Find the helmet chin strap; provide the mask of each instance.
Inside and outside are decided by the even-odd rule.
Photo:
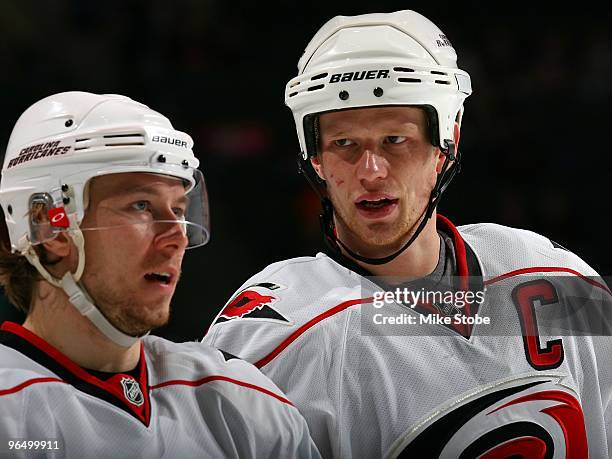
[[[429,201],[421,216],[421,222],[411,237],[400,249],[388,256],[379,258],[366,257],[353,251],[337,237],[333,220],[333,206],[330,199],[321,192],[315,182],[316,178],[311,177],[309,171],[299,162],[299,170],[306,178],[310,185],[320,197],[322,205],[322,212],[320,216],[320,221],[326,245],[338,253],[342,253],[341,247],[352,258],[371,265],[380,265],[388,263],[404,252],[418,237],[431,217],[443,193],[456,173],[460,170],[460,155],[456,150],[454,142],[449,140],[444,140],[445,148],[440,148],[445,157],[442,169],[437,177],[436,183],[430,195]]]
[[[71,304],[84,316],[90,320],[106,337],[119,346],[127,348],[137,343],[141,337],[136,337],[125,334],[112,325],[94,304],[85,287],[78,283],[83,273],[85,264],[84,239],[83,234],[76,222],[76,216],[71,214],[70,219],[71,234],[78,251],[78,263],[76,271],[73,275],[69,269],[60,280],[52,276],[41,264],[38,256],[30,243],[22,253],[44,278],[49,283],[63,290],[67,295]],[[142,336],[147,336],[148,332]]]

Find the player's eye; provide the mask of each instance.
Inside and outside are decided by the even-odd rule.
[[[184,208],[176,207],[172,209],[176,217],[180,220],[184,220],[185,218],[185,210]]]
[[[406,137],[404,136],[388,136],[385,138],[385,142],[387,143],[394,144],[398,144],[403,143],[406,139]]]
[[[131,206],[134,210],[141,211],[146,211],[150,209],[150,205],[148,201],[141,200],[135,202],[131,204]]]
[[[344,138],[345,139],[338,139],[334,140],[334,144],[337,146],[342,147],[350,146],[354,144],[354,143],[352,140]]]

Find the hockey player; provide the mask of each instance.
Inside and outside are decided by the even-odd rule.
[[[285,100],[294,115],[301,150],[303,172],[323,199],[322,223],[328,253],[274,263],[247,281],[217,316],[204,341],[253,362],[285,391],[307,419],[312,435],[323,457],[488,457],[608,457],[612,443],[612,341],[609,334],[609,315],[581,316],[609,306],[610,290],[591,268],[577,256],[536,233],[486,223],[457,227],[436,212],[436,205],[460,165],[459,140],[463,102],[471,93],[470,75],[457,68],[455,51],[441,30],[424,17],[410,10],[391,13],[333,18],[311,40],[298,64],[299,74],[287,84]],[[579,309],[574,298],[593,307]]]
[[[282,453],[290,456],[319,457],[303,418],[276,386],[251,365],[200,343],[174,343],[146,334],[167,322],[171,298],[175,290],[185,249],[205,245],[209,239],[208,206],[205,184],[188,134],[175,130],[168,119],[144,105],[123,96],[68,92],[47,97],[30,106],[16,123],[7,148],[0,186],[0,200],[8,231],[7,249],[0,255],[0,280],[11,301],[27,313],[24,325],[5,322],[0,327],[0,454],[80,458],[155,457],[279,457]]]

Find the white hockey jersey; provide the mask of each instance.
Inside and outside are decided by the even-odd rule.
[[[306,423],[298,411],[277,387],[250,364],[199,343],[174,343],[152,335],[142,339],[140,363],[134,371],[126,374],[108,374],[106,379],[98,372],[87,372],[37,336],[15,323],[5,322],[0,328],[0,456],[7,454],[12,457],[123,458],[223,458],[320,457],[309,435]]]
[[[463,312],[460,317],[489,317],[490,324],[442,324],[421,321],[428,316],[426,305],[413,308],[393,301],[380,310],[372,306],[380,287],[356,268],[321,254],[274,263],[247,281],[218,315],[203,341],[254,363],[280,387],[302,412],[323,457],[350,458],[398,457],[485,458],[520,457],[605,458],[612,454],[612,341],[610,334],[610,290],[591,268],[577,256],[538,234],[493,224],[478,224],[455,228],[447,219],[438,215],[438,229],[452,239],[457,274],[464,280],[463,291],[484,291],[484,301]],[[380,326],[375,314],[385,309],[387,317],[396,317],[397,324]],[[589,308],[576,307],[576,299],[589,298]],[[605,312],[587,317],[597,307]]]

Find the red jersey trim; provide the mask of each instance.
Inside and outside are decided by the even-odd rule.
[[[342,311],[354,305],[366,303],[373,301],[372,297],[368,298],[363,298],[346,301],[324,312],[310,320],[301,326],[290,335],[268,355],[255,363],[254,364],[257,368],[261,368],[267,364],[301,335],[309,329],[321,321]]]
[[[461,280],[461,290],[465,291],[469,291],[469,277],[471,273],[469,273],[465,243],[461,235],[453,223],[449,219],[438,213],[436,216],[437,220],[436,221],[441,228],[451,233],[456,256],[457,268],[457,273]],[[471,335],[473,326],[468,324],[453,327],[453,329],[469,339]],[[471,311],[470,304],[465,304],[464,313],[467,317],[471,316]]]
[[[509,272],[495,277],[484,282],[485,285],[489,285],[508,278],[524,274],[542,272],[564,272],[572,274],[578,277],[584,281],[594,286],[599,288],[612,295],[612,291],[606,286],[572,269],[564,267],[531,267],[527,268],[523,268],[515,270]]]
[[[20,391],[34,384],[56,382],[67,384],[67,382],[62,380],[58,378],[48,377],[42,378],[35,378],[25,381],[10,389],[0,390],[0,396],[9,395]]]
[[[22,326],[12,322],[6,321],[0,325],[0,330],[9,332],[19,336],[46,354],[60,365],[78,378],[93,386],[110,394],[121,401],[124,406],[144,423],[148,426],[150,419],[150,404],[147,390],[143,390],[147,387],[147,379],[146,362],[144,356],[144,351],[142,343],[140,345],[140,383],[145,401],[143,410],[134,409],[125,399],[123,392],[119,388],[106,383],[94,377],[87,372],[54,347],[41,338]]]
[[[292,402],[285,398],[269,390],[259,386],[224,376],[218,375],[210,376],[194,381],[184,380],[171,380],[149,387],[150,390],[156,390],[165,387],[175,385],[182,385],[192,387],[196,387],[214,381],[224,381],[244,387],[255,390],[275,398],[283,403],[294,406]]]

